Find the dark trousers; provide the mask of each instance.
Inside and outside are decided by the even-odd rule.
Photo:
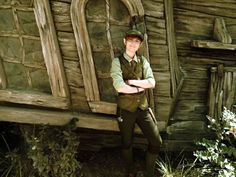
[[[125,160],[128,173],[133,173],[134,168],[133,161],[133,155],[132,148],[134,132],[135,123],[137,123],[146,138],[147,138],[148,142],[148,149],[146,157],[146,176],[149,177],[153,177],[154,173],[154,169],[155,163],[160,146],[162,142],[157,125],[156,125],[148,111],[146,110],[136,109],[138,110],[134,112],[130,112],[125,110],[121,110],[121,115],[122,121],[118,121],[122,140],[122,144],[123,150],[122,149],[124,160]]]

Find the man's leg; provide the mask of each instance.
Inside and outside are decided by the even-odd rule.
[[[155,164],[157,156],[158,155],[160,146],[162,142],[161,135],[160,137],[159,131],[157,126],[150,115],[148,111],[144,110],[146,111],[139,110],[139,117],[137,118],[137,122],[142,131],[144,135],[147,139],[149,144],[146,156],[146,177],[154,177]]]
[[[133,154],[133,150],[132,146],[133,140],[134,128],[136,119],[135,117],[135,113],[133,113],[123,110],[121,110],[121,120],[118,120],[119,127],[121,135],[122,143],[122,152],[123,158],[125,162],[127,173],[134,173],[134,167]]]

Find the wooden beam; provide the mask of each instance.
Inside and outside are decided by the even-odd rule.
[[[111,103],[99,101],[100,102],[88,102],[90,107],[92,111],[92,112],[99,113],[111,114],[115,115],[116,113],[117,108],[117,104],[113,103]]]
[[[177,53],[175,35],[174,25],[173,14],[173,0],[166,0],[164,1],[165,5],[165,9],[166,23],[167,39],[169,56],[170,65],[171,81],[171,90],[172,95],[173,97],[176,93],[176,90],[180,81],[182,76],[180,71]]]
[[[18,123],[39,124],[45,124],[61,126],[66,124],[73,118],[78,118],[79,120],[76,124],[77,127],[84,128],[99,130],[115,131],[119,131],[116,118],[113,116],[107,116],[103,114],[92,114],[86,113],[70,112],[56,111],[42,110],[30,109],[22,108],[10,107],[0,106],[0,121],[14,122]],[[161,131],[165,130],[166,124],[166,122],[162,121],[164,122],[158,122],[158,127],[160,131]],[[137,133],[141,133],[141,131],[136,125],[135,132]]]
[[[94,63],[91,48],[89,36],[87,28],[86,20],[85,15],[85,9],[87,1],[85,0],[72,0],[71,7],[71,16],[72,24],[76,42],[78,54],[80,59],[81,71],[82,71],[85,90],[86,96],[88,101],[100,101],[100,97],[97,80],[96,76]]]
[[[191,44],[191,46],[199,48],[217,49],[228,50],[236,50],[236,44],[227,44],[219,42],[208,40],[193,40]]]
[[[0,58],[0,87],[1,89],[5,89],[7,85],[7,81],[5,72],[3,64],[3,61],[1,57]]]
[[[47,94],[27,92],[20,91],[6,90],[0,90],[0,101],[6,102],[23,104],[39,106],[47,107],[52,108],[68,109],[69,107],[69,102],[68,98],[59,97],[55,97],[51,95]]]
[[[213,38],[217,41],[224,43],[230,44],[232,43],[232,39],[228,31],[227,30],[225,22],[223,18],[221,17],[217,17],[219,18],[215,18],[214,27],[213,34]]]
[[[49,79],[53,96],[60,97],[68,97],[69,95],[68,87],[64,71],[64,66],[63,68],[62,60],[56,34],[56,29],[55,31],[54,22],[51,13],[51,9],[48,0],[34,0],[34,11],[36,20],[40,35],[44,59],[49,77]]]

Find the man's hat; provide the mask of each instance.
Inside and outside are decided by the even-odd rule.
[[[138,37],[142,42],[144,38],[144,37],[142,33],[139,31],[135,29],[130,29],[132,30],[127,31],[125,35],[125,37]]]

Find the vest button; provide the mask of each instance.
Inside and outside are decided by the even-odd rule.
[[[138,99],[137,101],[139,104],[140,100],[140,99]]]

